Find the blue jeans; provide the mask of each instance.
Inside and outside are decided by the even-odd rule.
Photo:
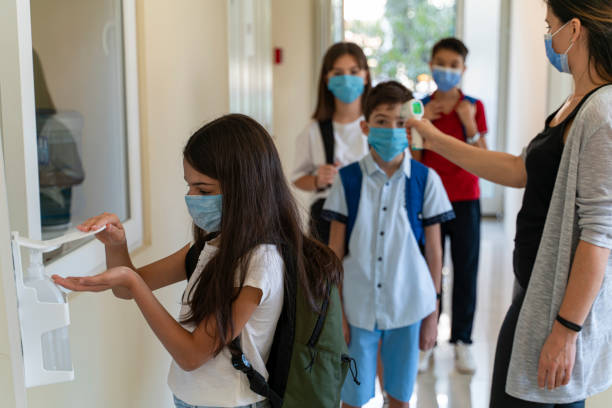
[[[189,404],[188,404],[178,398],[178,397],[174,396],[174,401],[176,408],[218,408],[216,407],[197,406]],[[268,400],[265,400],[260,402],[248,405],[237,407],[234,408],[270,408],[270,404],[269,404]]]

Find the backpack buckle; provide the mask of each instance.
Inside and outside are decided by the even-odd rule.
[[[232,355],[232,364],[234,368],[244,373],[248,373],[253,370],[253,369],[250,363],[247,358],[244,354],[240,354],[238,355]]]

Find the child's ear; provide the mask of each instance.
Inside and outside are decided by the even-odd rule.
[[[363,119],[360,123],[360,125],[362,132],[365,136],[368,136],[369,134],[369,127],[368,123],[364,120]]]

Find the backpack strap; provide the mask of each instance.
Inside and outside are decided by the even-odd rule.
[[[355,162],[339,170],[341,180],[344,190],[348,213],[347,220],[345,242],[345,250],[348,255],[350,237],[356,221],[358,211],[361,192],[361,188],[363,176],[361,167],[359,162]]]
[[[271,389],[267,381],[259,372],[254,369],[243,352],[242,351],[240,343],[240,336],[236,337],[228,347],[231,353],[232,357],[231,361],[234,368],[246,374],[249,384],[250,389],[257,394],[265,397],[269,400],[273,408],[281,408],[283,400],[275,391]]]
[[[319,127],[322,138],[326,159],[326,164],[334,165],[334,154],[335,144],[333,128],[333,124],[331,118],[326,120],[322,120],[318,122]]]
[[[195,243],[191,246],[186,255],[185,260],[185,265],[186,275],[188,282],[191,277],[197,266],[198,261],[205,244],[210,241],[216,238],[220,233],[218,232],[213,232],[206,235],[201,243]]]
[[[408,217],[413,233],[420,247],[423,249],[425,244],[425,236],[422,218],[423,204],[429,169],[419,162],[415,160],[411,160],[411,176],[406,178],[405,198]]]

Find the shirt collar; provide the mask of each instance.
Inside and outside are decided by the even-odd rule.
[[[375,161],[373,157],[371,152],[366,155],[362,161],[363,167],[365,171],[368,176],[372,176],[376,171],[380,172],[386,176],[386,174],[378,165]],[[404,173],[406,177],[410,178],[411,174],[411,157],[410,153],[407,148],[404,153],[404,157],[400,167],[401,171]]]

